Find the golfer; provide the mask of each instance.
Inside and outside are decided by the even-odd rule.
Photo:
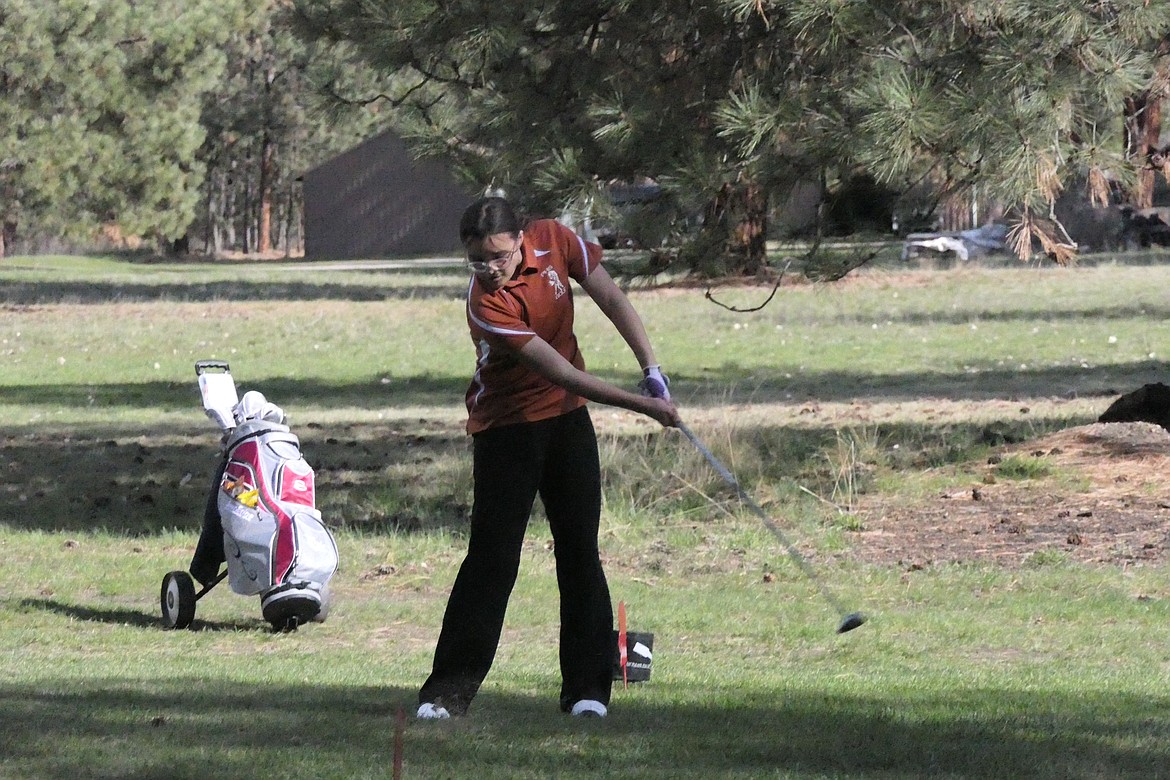
[[[591,400],[640,412],[669,427],[681,422],[639,316],[601,264],[601,246],[585,241],[553,219],[521,224],[507,200],[491,196],[475,202],[464,212],[459,230],[472,274],[466,315],[477,355],[476,370],[466,395],[468,433],[473,437],[473,504],[468,548],[448,601],[430,675],[419,692],[418,718],[444,718],[465,713],[492,665],[518,569],[524,536],[534,500],[539,494],[552,530],[560,602],[560,709],[576,716],[606,716],[612,681],[612,605],[598,550],[601,499],[600,470],[596,437],[586,405]],[[630,392],[588,374],[573,331],[574,309],[570,280],[575,280],[614,325],[642,366],[641,394]]]

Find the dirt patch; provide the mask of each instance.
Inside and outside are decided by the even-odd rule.
[[[858,512],[866,530],[857,534],[855,551],[861,559],[874,563],[916,568],[945,563],[971,562],[1013,566],[1050,559],[1119,565],[1160,563],[1167,559],[1170,540],[1170,433],[1156,424],[1138,423],[1099,423],[1071,428],[1038,440],[1004,447],[997,457],[1028,456],[1051,466],[1052,475],[1038,479],[1012,480],[995,477],[995,464],[989,462],[984,480],[915,503],[903,498],[873,497],[863,501]]]

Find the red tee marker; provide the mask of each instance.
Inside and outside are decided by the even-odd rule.
[[[392,774],[393,780],[401,780],[403,761],[403,736],[405,724],[405,712],[403,708],[399,707],[396,713],[394,735],[393,762]]]
[[[622,673],[623,683],[623,687],[628,689],[627,661],[628,661],[626,614],[624,601],[620,601],[618,607],[618,640],[619,662]]]

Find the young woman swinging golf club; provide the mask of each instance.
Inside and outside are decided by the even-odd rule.
[[[552,219],[522,224],[506,199],[488,196],[472,204],[461,217],[460,232],[471,274],[466,317],[477,356],[476,370],[466,396],[468,433],[473,437],[473,502],[468,549],[449,597],[430,675],[419,692],[418,718],[444,718],[465,713],[492,665],[519,565],[522,542],[536,495],[540,496],[552,531],[560,604],[560,710],[576,716],[606,716],[612,683],[613,619],[610,596],[598,549],[601,489],[597,441],[585,402],[591,400],[645,414],[666,427],[681,423],[640,317],[601,264],[602,250]],[[576,281],[609,319],[630,348],[644,372],[639,395],[587,374],[573,329],[574,307],[570,279]]]

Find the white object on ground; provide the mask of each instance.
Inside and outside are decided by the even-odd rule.
[[[583,699],[575,703],[572,708],[571,715],[579,717],[607,717],[607,707],[599,701],[588,699]]]
[[[447,709],[430,702],[425,702],[419,706],[416,717],[419,719],[449,719],[450,715]]]
[[[969,257],[969,253],[967,247],[961,239],[951,237],[942,236],[931,239],[908,241],[906,247],[916,247],[930,249],[939,252],[945,252],[950,251],[956,253],[960,260],[967,261]]]

